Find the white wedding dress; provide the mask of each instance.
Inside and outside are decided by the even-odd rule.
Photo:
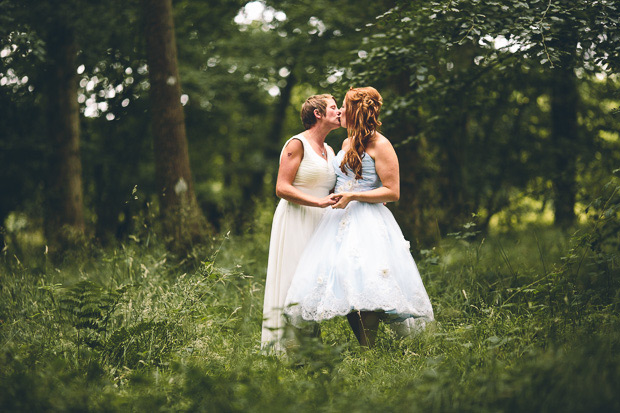
[[[265,351],[282,352],[284,348],[281,341],[285,324],[283,309],[286,296],[300,256],[325,211],[323,208],[303,206],[281,199],[276,209],[272,225],[264,299],[261,347]],[[326,197],[334,186],[336,177],[332,164],[334,153],[329,146],[325,145],[328,160],[326,160],[316,153],[303,135],[299,134],[288,140],[284,147],[293,139],[298,139],[303,143],[304,154],[292,186],[307,194],[320,198]]]
[[[372,311],[381,312],[385,321],[389,322],[399,335],[408,335],[422,328],[434,318],[432,306],[406,240],[392,214],[382,203],[369,203],[352,201],[343,209],[330,209],[322,218],[301,256],[285,301],[285,312],[290,318],[293,325],[299,325],[306,321],[318,322],[338,316],[344,316],[354,311]],[[369,191],[382,186],[374,161],[366,152],[362,158],[362,179],[356,180],[354,172],[347,168],[347,174],[339,168],[345,153],[340,151],[333,161],[333,167],[337,176],[335,193]]]

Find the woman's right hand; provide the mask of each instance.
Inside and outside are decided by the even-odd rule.
[[[341,196],[340,194],[331,194],[326,197],[319,200],[317,206],[321,208],[323,208],[334,205],[335,204],[340,200]]]

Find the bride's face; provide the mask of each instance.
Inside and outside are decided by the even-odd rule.
[[[340,125],[345,128],[347,127],[346,118],[346,97],[343,101],[342,108],[341,106],[340,113]]]

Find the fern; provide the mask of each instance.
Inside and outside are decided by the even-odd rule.
[[[124,286],[118,289],[110,291],[105,290],[93,282],[84,280],[79,282],[70,288],[65,289],[61,294],[58,300],[61,312],[75,329],[76,333],[76,342],[79,354],[80,346],[85,345],[92,349],[102,349],[110,328],[110,319],[121,299],[129,286]]]

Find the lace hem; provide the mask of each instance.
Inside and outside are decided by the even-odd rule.
[[[344,316],[354,311],[383,311],[389,315],[392,321],[401,322],[410,318],[421,318],[429,321],[433,320],[432,308],[427,299],[421,298],[408,299],[402,294],[397,286],[372,288],[373,293],[363,292],[355,294],[348,294],[343,298],[338,298],[332,293],[326,291],[325,284],[321,283],[318,288],[298,302],[288,304],[284,311],[294,325],[299,325],[306,321],[313,321],[318,322],[340,316]]]

